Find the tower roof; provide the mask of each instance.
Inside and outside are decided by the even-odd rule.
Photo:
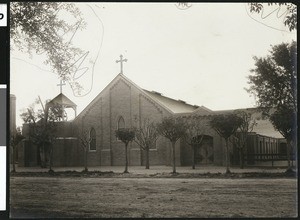
[[[54,105],[62,105],[68,108],[69,107],[73,108],[77,106],[74,102],[73,102],[67,97],[62,93],[61,93],[58,95],[49,102],[46,104],[51,106]]]

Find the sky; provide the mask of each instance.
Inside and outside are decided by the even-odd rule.
[[[254,66],[253,56],[261,57],[267,55],[273,45],[296,40],[296,31],[290,32],[283,24],[285,13],[284,8],[268,7],[261,14],[251,14],[246,3],[189,3],[185,9],[177,3],[76,3],[87,25],[83,31],[77,31],[72,39],[72,44],[87,52],[87,56],[83,61],[83,66],[87,69],[86,73],[77,72],[71,77],[85,88],[82,94],[76,94],[68,84],[62,87],[63,93],[77,105],[77,113],[81,112],[120,72],[120,64],[115,62],[121,54],[128,60],[123,67],[123,74],[142,88],[159,92],[168,97],[183,100],[192,105],[202,105],[212,110],[220,110],[255,107],[255,98],[244,89],[249,87],[247,77]],[[50,67],[43,63],[45,58],[44,54],[30,56],[15,49],[11,51],[10,60],[10,93],[16,95],[16,102],[17,126],[21,126],[23,122],[19,116],[23,109],[26,108],[39,97],[43,100],[51,99],[60,94],[59,79],[56,73],[52,72]],[[73,21],[66,13],[60,16],[67,21]],[[74,116],[72,112],[68,112],[70,120]]]

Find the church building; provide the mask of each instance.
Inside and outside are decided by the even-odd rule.
[[[121,73],[120,73],[104,88],[84,110],[71,121],[63,121],[57,122],[56,139],[53,145],[53,166],[82,166],[84,162],[83,150],[78,139],[78,135],[85,131],[88,131],[91,139],[88,151],[88,166],[123,166],[125,163],[125,154],[124,143],[117,139],[114,132],[119,128],[139,127],[142,122],[148,119],[156,123],[161,122],[164,117],[176,116],[181,117],[186,120],[193,120],[193,117],[198,117],[207,123],[204,139],[201,146],[196,151],[196,164],[225,165],[225,142],[208,124],[209,116],[217,114],[222,114],[232,112],[234,110],[222,111],[213,111],[203,106],[190,105],[181,100],[177,100],[164,96],[160,93],[155,91],[149,91],[141,88]],[[285,149],[285,141],[279,132],[275,131],[270,122],[262,117],[261,113],[257,112],[255,108],[243,109],[244,111],[251,112],[257,123],[248,138],[248,142],[246,153],[250,155],[266,153],[274,154],[284,153]],[[40,162],[38,148],[32,144],[28,137],[29,128],[29,124],[23,124],[23,135],[27,137],[19,148],[18,157],[19,166],[38,166]],[[172,161],[171,141],[161,136],[156,140],[156,145],[150,149],[150,165],[171,165]],[[176,142],[176,164],[179,166],[188,166],[192,164],[192,149],[182,138]],[[134,142],[129,145],[128,154],[129,166],[145,165],[145,152]],[[76,112],[76,105],[64,95],[62,93],[50,102],[53,104],[56,100],[57,103],[64,103],[64,107],[72,107]],[[230,149],[231,155],[231,160],[233,164],[238,163],[238,153],[231,145]],[[257,162],[248,160],[248,164],[253,164]]]

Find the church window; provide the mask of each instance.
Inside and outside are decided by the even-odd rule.
[[[89,150],[92,151],[96,151],[96,133],[94,128],[91,128],[90,133],[90,141]]]
[[[117,128],[118,129],[125,128],[125,122],[123,117],[121,116],[118,121]]]
[[[123,117],[121,116],[120,116],[117,123],[117,129],[120,129],[125,128],[125,121]],[[121,140],[118,138],[116,138],[116,140]]]

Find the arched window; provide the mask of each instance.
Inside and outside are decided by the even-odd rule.
[[[96,151],[96,133],[94,128],[91,128],[90,133],[90,138],[91,142],[90,140],[89,150],[92,151]]]
[[[117,122],[117,130],[120,129],[125,128],[125,121],[123,117],[121,116],[120,116]],[[116,140],[120,140],[117,136],[116,139]]]
[[[123,116],[119,117],[117,125],[117,129],[125,128],[125,122],[123,117],[121,117]]]

